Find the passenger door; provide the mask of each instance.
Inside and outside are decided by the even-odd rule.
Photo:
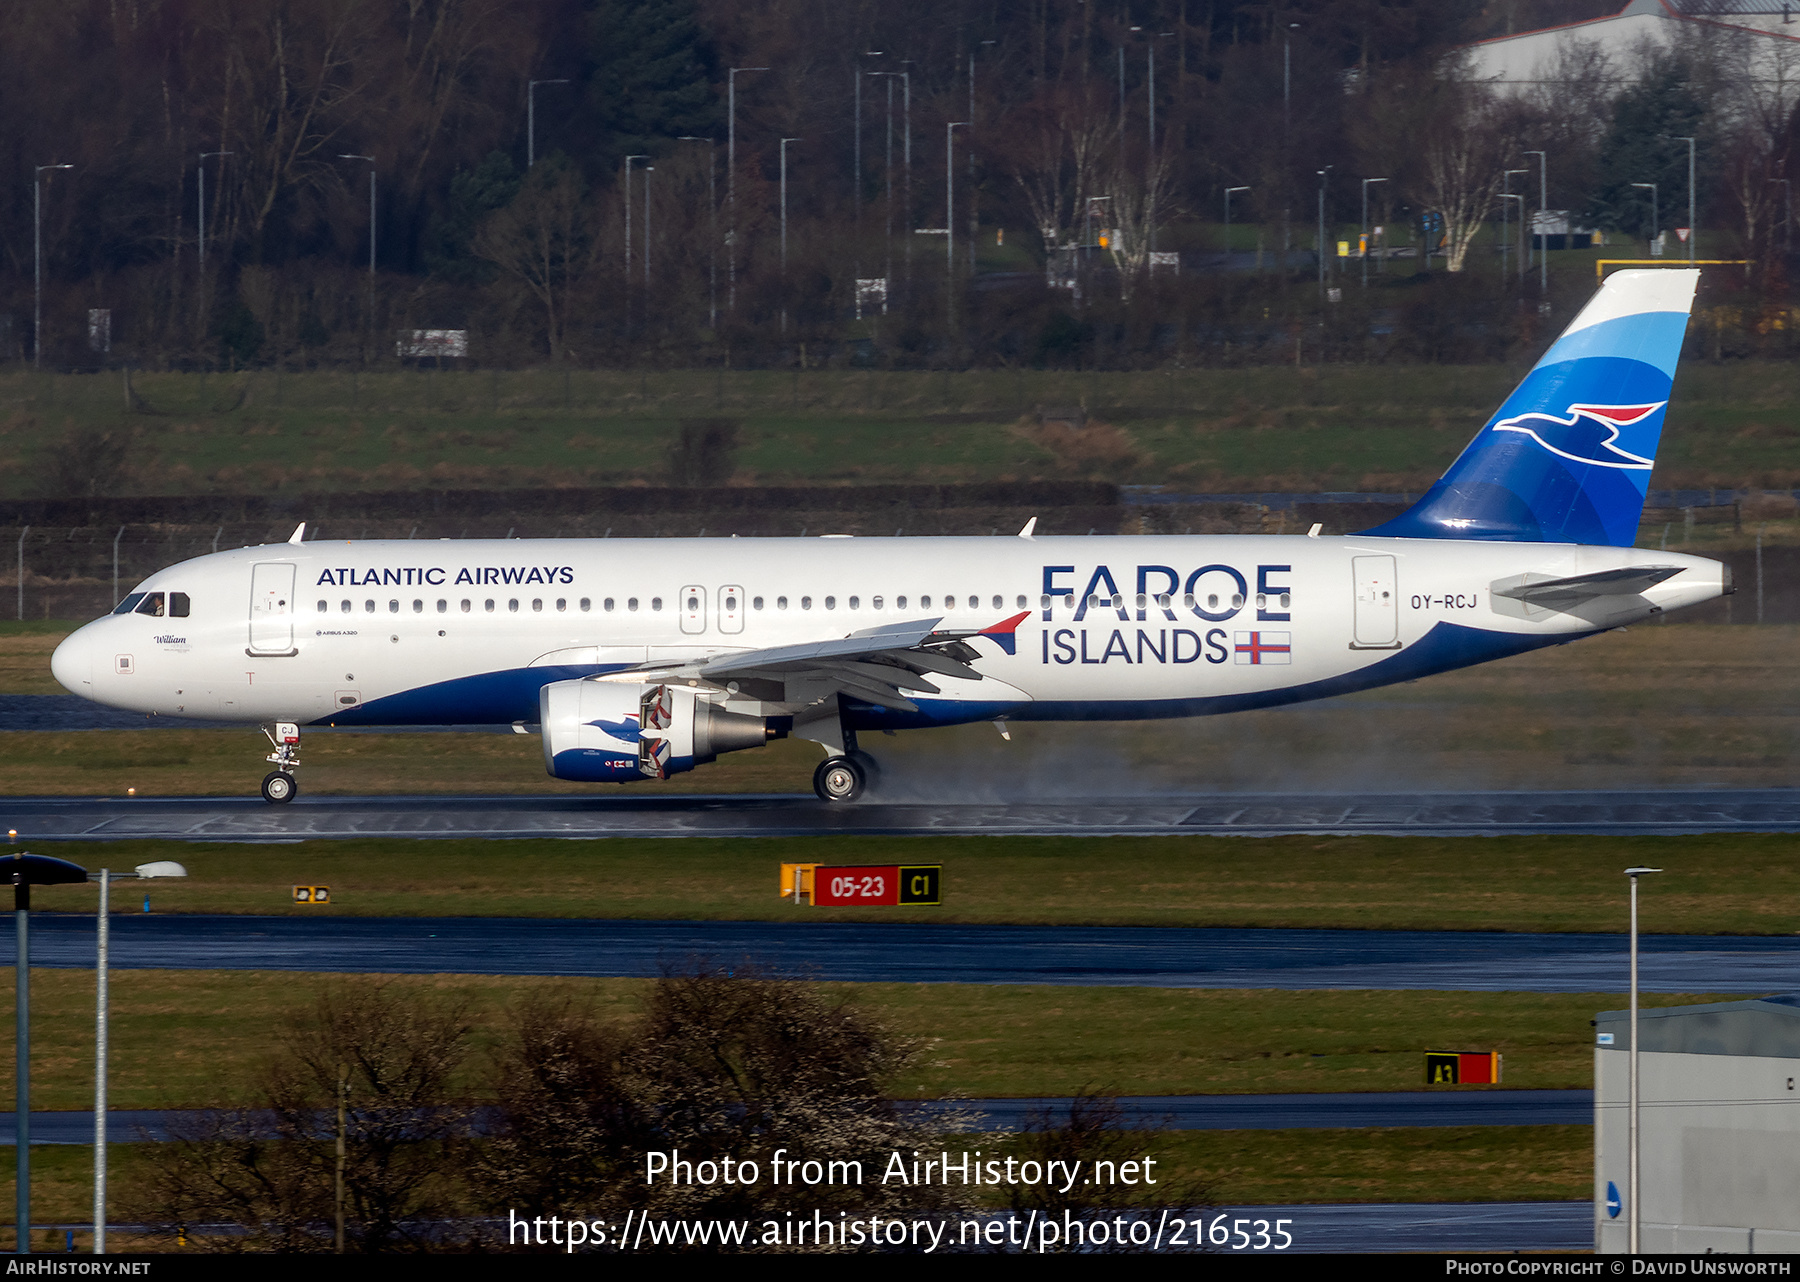
[[[296,568],[293,563],[258,563],[253,566],[252,591],[250,604],[248,653],[255,655],[291,655],[296,653],[293,638],[294,594]]]

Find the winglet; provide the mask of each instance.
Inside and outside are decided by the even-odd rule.
[[[306,526],[306,522],[301,522],[287,541],[289,544],[298,545],[303,542]]]
[[[1018,537],[1029,540],[1034,537],[1034,532],[1037,521],[1037,517],[1033,516],[1026,523],[1019,533]]]

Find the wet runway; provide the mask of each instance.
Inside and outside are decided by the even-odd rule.
[[[776,922],[686,922],[532,918],[409,918],[119,914],[112,919],[112,966],[147,968],[654,977],[702,958],[727,967],[749,964],[815,979],[850,982],[979,983],[1313,990],[1348,989],[1622,993],[1628,986],[1626,940],[1619,935],[1209,928],[1082,927]],[[1800,989],[1800,937],[1645,936],[1640,953],[1640,985],[1653,992],[1767,993]],[[33,964],[69,968],[91,967],[95,951],[91,916],[42,912],[33,916]]]
[[[358,837],[464,838],[875,835],[1373,835],[1487,836],[1508,834],[1669,835],[1700,833],[1800,832],[1800,789],[1746,790],[1157,795],[997,803],[906,801],[829,807],[808,795],[389,796],[375,797],[303,796],[287,806],[271,806],[254,797],[166,798],[0,798],[0,827],[16,829],[26,841],[144,838],[265,842]]]
[[[1593,1093],[1587,1090],[1468,1090],[1358,1093],[1118,1097],[1116,1102],[1127,1120],[1137,1126],[1182,1130],[1438,1127],[1593,1124]],[[932,1113],[975,1114],[974,1130],[989,1132],[1020,1130],[1036,1111],[1044,1110],[1053,1124],[1066,1125],[1070,1100],[1062,1098],[924,1101],[910,1106]],[[108,1115],[108,1136],[113,1142],[160,1141],[170,1137],[171,1128],[205,1123],[206,1110],[111,1110]],[[95,1114],[90,1110],[31,1113],[32,1144],[69,1145],[93,1143]],[[0,1146],[16,1144],[15,1113],[0,1113]]]

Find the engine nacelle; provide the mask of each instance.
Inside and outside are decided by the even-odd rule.
[[[579,679],[548,684],[540,690],[540,723],[547,773],[564,780],[624,782],[647,777],[664,778],[713,761],[719,753],[755,747],[786,734],[764,717],[728,712],[690,688],[666,685],[643,686]]]

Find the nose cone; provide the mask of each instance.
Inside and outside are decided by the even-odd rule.
[[[95,645],[92,625],[87,625],[67,637],[54,651],[51,660],[52,673],[57,682],[72,693],[90,699],[95,697],[92,668]]]

